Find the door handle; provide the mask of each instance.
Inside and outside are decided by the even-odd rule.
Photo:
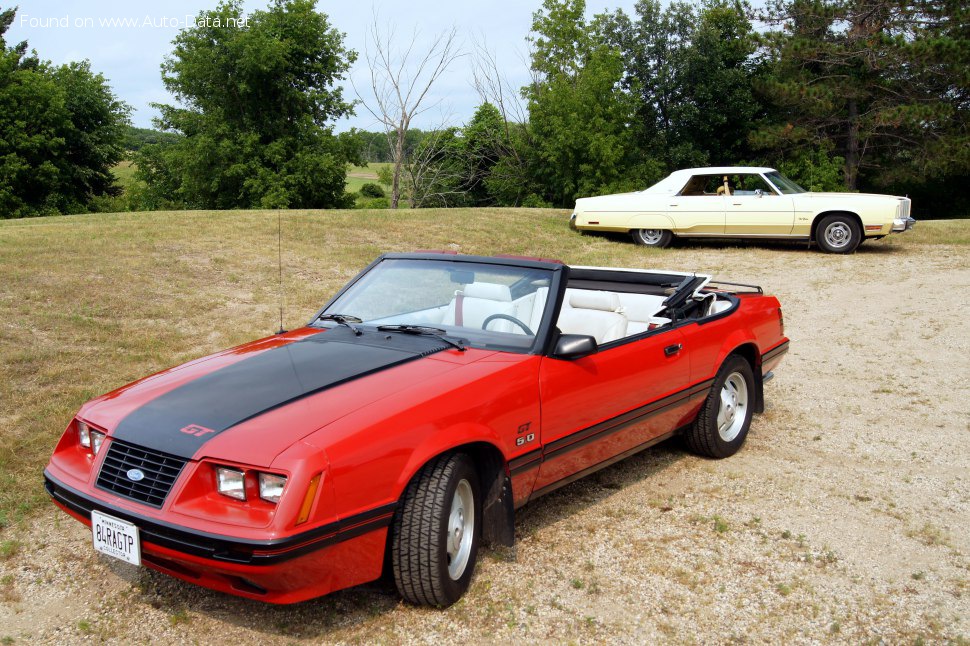
[[[736,206],[740,206],[744,203],[738,203],[732,202],[732,205]]]
[[[664,350],[665,356],[669,357],[674,355],[678,353],[682,350],[683,345],[678,343],[673,345],[667,346]]]

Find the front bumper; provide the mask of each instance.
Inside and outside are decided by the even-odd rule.
[[[387,528],[391,522],[395,505],[386,505],[353,517],[283,538],[252,540],[208,533],[140,516],[113,506],[65,485],[45,470],[45,489],[58,506],[83,523],[90,526],[91,512],[95,510],[135,524],[141,533],[143,565],[192,583],[224,592],[274,603],[291,603],[305,600],[378,578],[381,572]]]
[[[893,222],[892,232],[904,232],[912,229],[916,221],[914,218],[908,217],[904,218],[895,218]]]
[[[569,228],[573,230],[578,230],[576,224],[577,213],[573,212],[570,217],[569,222]]]

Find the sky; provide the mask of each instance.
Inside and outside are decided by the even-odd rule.
[[[42,59],[58,64],[87,59],[95,72],[103,73],[116,95],[132,107],[132,125],[150,128],[157,113],[150,103],[175,103],[162,84],[160,66],[180,28],[201,11],[216,7],[218,0],[170,0],[163,2],[106,0],[97,2],[61,0],[20,0],[18,13],[5,38],[8,44],[26,40]],[[435,36],[455,27],[465,52],[472,51],[475,41],[484,42],[494,53],[510,84],[517,89],[528,82],[528,45],[526,41],[533,13],[541,6],[541,0],[452,0],[446,3],[441,0],[375,0],[371,2],[318,0],[318,10],[328,14],[331,24],[346,35],[345,45],[360,54],[351,74],[365,101],[371,99],[369,75],[365,59],[365,39],[376,14],[382,29],[393,23],[397,41],[403,46],[417,32],[416,51],[425,51]],[[434,106],[411,125],[426,128],[444,124],[459,126],[469,120],[480,101],[472,84],[471,55],[457,59],[433,87],[427,104]],[[378,122],[360,105],[355,116],[335,123],[336,130],[345,131],[352,127],[368,130],[380,130]],[[586,0],[588,16],[618,7],[632,15],[635,0]],[[243,0],[246,13],[266,7],[268,0]],[[356,98],[355,89],[347,82],[344,97]]]

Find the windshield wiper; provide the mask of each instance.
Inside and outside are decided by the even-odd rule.
[[[465,351],[466,347],[461,343],[451,339],[446,336],[447,332],[443,329],[427,326],[408,324],[402,324],[398,325],[381,325],[377,327],[378,331],[400,332],[407,334],[436,336],[448,344],[460,351]]]
[[[331,314],[323,314],[316,320],[323,321],[332,321],[350,328],[356,336],[362,335],[362,331],[352,323],[362,323],[362,319],[352,315],[333,313]]]

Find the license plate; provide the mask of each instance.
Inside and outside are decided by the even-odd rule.
[[[92,511],[92,535],[94,548],[100,552],[137,566],[141,566],[141,559],[139,529],[136,525],[101,513],[97,511]]]

